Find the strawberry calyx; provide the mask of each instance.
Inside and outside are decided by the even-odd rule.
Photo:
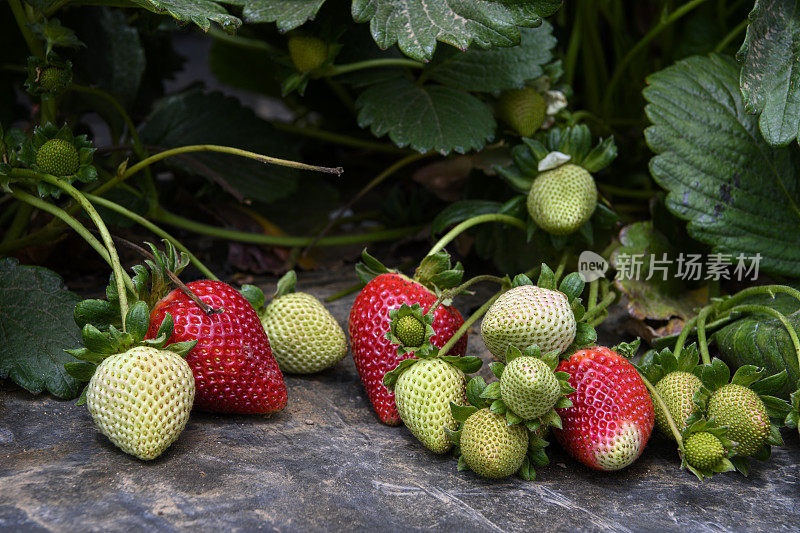
[[[95,150],[86,135],[74,136],[66,124],[59,129],[50,122],[45,125],[36,127],[31,138],[23,143],[17,159],[24,166],[36,172],[55,176],[60,179],[70,183],[77,181],[88,184],[97,178],[97,172],[92,162]],[[52,184],[42,181],[36,182],[39,195],[43,197],[48,196],[59,198],[63,190]]]
[[[258,314],[259,318],[263,320],[267,302],[263,290],[256,286],[249,284],[245,284],[238,290],[253,307]],[[296,293],[296,288],[297,276],[294,270],[290,270],[279,279],[273,296],[273,300],[277,299],[288,294]]]
[[[415,272],[414,280],[420,283],[433,292],[438,296],[442,291],[454,288],[461,284],[463,278],[464,270],[462,264],[459,262],[452,266],[450,256],[445,250],[441,250],[424,258]]]
[[[567,396],[575,392],[574,388],[569,385],[570,375],[566,372],[556,371],[559,361],[559,355],[555,350],[544,354],[537,345],[531,345],[522,352],[514,346],[509,346],[506,355],[506,363],[496,362],[490,363],[490,368],[494,374],[500,381],[488,385],[482,394],[482,398],[493,401],[489,406],[492,411],[499,414],[505,414],[507,425],[524,423],[530,432],[534,433],[541,427],[555,427],[561,429],[562,425],[560,417],[556,411],[558,409],[571,407],[573,403]],[[555,378],[559,391],[552,404],[546,412],[538,417],[526,418],[515,412],[508,406],[508,400],[503,398],[503,376],[511,362],[520,357],[527,357],[541,360],[550,370]]]
[[[55,52],[50,52],[45,59],[35,56],[29,56],[27,68],[28,76],[24,84],[25,89],[33,96],[47,97],[56,96],[67,90],[71,84],[73,79],[72,64],[69,60],[61,60]]]
[[[377,259],[368,253],[365,247],[361,254],[362,262],[358,263],[355,268],[357,276],[361,282],[365,285],[381,274],[392,273],[398,274],[398,270],[390,269],[384,265]]]
[[[390,325],[385,337],[393,344],[397,344],[397,355],[404,358],[412,354],[421,359],[429,358],[434,349],[430,340],[435,334],[432,324],[434,319],[434,312],[423,313],[421,305],[417,303],[411,305],[403,304],[399,307],[389,311]]]
[[[464,424],[469,417],[481,410],[488,409],[494,413],[501,414],[497,407],[500,400],[493,398],[495,391],[499,391],[499,381],[488,385],[481,376],[475,376],[467,383],[466,394],[469,405],[463,406],[451,402],[450,406],[452,415],[459,425],[455,431],[446,428],[445,430],[452,443],[459,448],[457,452],[459,456],[458,467],[459,472],[469,468],[460,453],[461,437]],[[535,479],[535,468],[545,466],[550,462],[545,450],[549,442],[538,436],[538,432],[527,427],[529,440],[528,449],[522,464],[517,473],[523,480],[530,481]],[[510,426],[520,422],[509,423],[508,415],[505,422]]]
[[[698,363],[700,362],[698,346],[694,343],[683,349],[677,358],[670,348],[665,348],[660,351],[650,350],[643,356],[639,363],[634,365],[654,386],[667,375],[674,372],[686,372],[701,378],[703,366]],[[613,350],[626,357],[630,357],[635,354],[635,349],[630,356],[622,352],[630,351],[632,343],[617,345]]]
[[[738,470],[738,466],[732,461],[736,454],[735,448],[736,443],[728,438],[729,428],[717,425],[714,419],[707,419],[698,413],[694,415],[687,421],[688,425],[681,435],[681,444],[679,448],[682,469],[686,469],[693,473],[700,481],[712,477],[714,473],[720,473]]]

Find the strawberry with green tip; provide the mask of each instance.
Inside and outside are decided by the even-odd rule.
[[[523,137],[531,137],[543,124],[546,117],[547,105],[545,98],[536,89],[529,87],[520,89],[510,90],[502,92],[497,103],[497,116]]]
[[[448,436],[448,432],[456,429],[457,424],[451,413],[450,404],[462,405],[466,403],[466,380],[464,373],[471,373],[480,369],[482,362],[478,357],[439,356],[438,349],[434,348],[430,341],[433,331],[429,324],[433,317],[429,313],[426,326],[427,334],[423,336],[422,345],[415,347],[414,358],[402,360],[395,369],[385,374],[384,383],[387,388],[394,391],[397,410],[402,421],[415,437],[426,447],[436,453],[445,453],[453,446]],[[398,322],[405,317],[413,316],[410,312],[419,310],[418,306],[414,309],[404,304],[394,315],[388,337],[393,337]]]
[[[575,342],[579,345],[589,344],[597,337],[592,328],[586,324],[579,325],[575,309],[583,311],[579,297],[585,285],[577,272],[567,275],[556,290],[555,277],[551,269],[544,264],[537,286],[523,275],[515,277],[514,287],[502,294],[487,311],[481,324],[481,336],[492,355],[502,362],[506,362],[506,352],[511,346],[521,351],[535,344],[543,353],[552,352],[560,355]]]
[[[686,423],[698,409],[694,399],[696,394],[702,386],[702,382],[698,376],[702,368],[699,364],[699,354],[695,344],[683,348],[678,359],[667,347],[659,352],[654,350],[647,353],[638,366],[639,370],[653,385],[666,406],[679,431],[683,431],[686,427]],[[657,402],[654,403],[656,426],[661,433],[671,439],[676,440],[668,424],[666,415]]]
[[[696,401],[709,419],[714,420],[717,424],[728,428],[728,437],[736,443],[734,463],[738,469],[746,473],[747,456],[763,460],[770,457],[770,445],[784,445],[779,430],[775,423],[782,423],[791,408],[786,402],[769,394],[780,390],[786,383],[786,371],[764,379],[765,370],[751,365],[741,366],[731,378],[730,371],[725,363],[715,357],[709,365],[704,365],[701,372],[703,386],[696,396]]]
[[[559,364],[558,370],[570,374],[569,383],[576,391],[568,396],[574,405],[570,407],[557,409],[562,421],[562,429],[554,428],[553,432],[561,445],[576,459],[590,468],[606,471],[620,470],[632,464],[641,454],[651,434],[654,424],[654,411],[650,395],[642,379],[633,365],[620,355],[606,347],[593,347],[575,352]]]
[[[67,372],[78,380],[89,382],[78,403],[86,403],[96,427],[115,445],[125,452],[143,460],[150,460],[159,456],[179,437],[189,418],[195,394],[195,383],[191,369],[183,357],[193,348],[194,343],[166,344],[172,332],[172,320],[165,320],[155,339],[149,341],[144,338],[149,326],[149,310],[146,303],[138,301],[128,310],[125,332],[105,323],[103,332],[90,323],[85,323],[76,315],[79,325],[83,325],[82,336],[85,347],[67,351],[82,362],[65,364]],[[103,312],[88,299],[81,308],[94,307],[96,320]],[[106,305],[100,307],[109,309],[114,306]]]
[[[528,194],[527,205],[529,214],[535,223],[546,232],[555,235],[567,235],[575,232],[590,219],[597,205],[598,193],[594,178],[584,167],[571,163],[567,163],[540,173],[534,181]]]
[[[335,319],[319,300],[309,293],[295,292],[297,277],[294,271],[289,271],[278,282],[274,297],[270,303],[265,306],[265,298],[260,289],[251,285],[243,286],[241,291],[258,313],[270,344],[271,351],[281,370],[288,373],[305,374],[315,373],[331,367],[343,359],[347,352],[348,346],[344,332]]]

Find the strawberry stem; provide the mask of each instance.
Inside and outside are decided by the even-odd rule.
[[[10,195],[17,199],[43,211],[47,212],[63,221],[77,233],[113,268],[113,265],[107,250],[92,234],[87,228],[76,219],[59,207],[19,190],[13,190]],[[136,292],[131,278],[123,270],[125,284],[129,291]]]
[[[181,242],[165,231],[145,218],[116,203],[101,197],[87,193],[83,193],[87,198],[96,204],[118,213],[130,219],[149,230],[156,235],[172,243],[175,248],[182,252],[186,253],[191,263],[205,276],[209,279],[218,280],[214,273],[193,254]]]
[[[678,429],[676,424],[668,408],[658,392],[649,380],[637,369],[640,377],[650,392],[652,397],[658,404],[664,413],[671,431],[678,445],[679,449],[683,449],[683,443],[681,433]]]
[[[426,313],[433,313],[445,299],[453,299],[465,291],[471,286],[480,282],[489,281],[497,283],[501,285],[504,291],[512,287],[511,286],[506,278],[501,278],[497,276],[489,275],[480,275],[470,279],[458,286],[452,289],[443,291],[431,307]]]
[[[174,148],[150,156],[129,168],[123,173],[119,180],[123,181],[146,167],[169,157],[185,153],[200,152],[206,151],[224,153],[235,155],[259,161],[266,164],[270,164],[303,170],[307,170],[333,174],[339,176],[343,173],[343,169],[339,167],[332,168],[312,165],[268,156],[249,151],[231,147],[208,144],[201,144],[199,145],[191,145]]]
[[[424,63],[409,59],[399,58],[378,58],[340,65],[334,65],[326,68],[322,68],[315,72],[312,77],[316,78],[336,76],[360,70],[372,68],[381,68],[393,66],[406,67],[418,69],[424,68]]]
[[[439,358],[447,354],[473,324],[486,313],[491,306],[506,290],[502,290],[498,292],[470,316],[439,351]]]
[[[445,235],[432,247],[427,256],[432,255],[440,251],[464,231],[476,225],[489,222],[496,222],[508,224],[516,227],[524,231],[527,229],[524,221],[512,216],[500,214],[486,214],[473,217],[458,224]]]
[[[714,309],[714,306],[708,306],[701,310],[697,317],[697,335],[699,348],[703,364],[710,365],[711,361],[707,342],[705,324],[708,317]]]
[[[582,319],[582,321],[589,323],[593,319],[598,318],[604,310],[612,304],[616,298],[616,293],[612,292],[608,292],[600,303],[591,308],[587,310]]]

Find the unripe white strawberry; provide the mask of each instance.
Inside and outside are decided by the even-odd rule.
[[[318,372],[334,365],[346,355],[348,346],[344,332],[334,318],[318,299],[308,293],[292,292],[275,298],[266,308],[263,315],[262,322],[270,343],[273,354],[283,372],[304,374]]]
[[[567,296],[561,292],[530,285],[524,285],[509,290],[498,298],[485,315],[481,327],[481,335],[487,347],[494,357],[505,363],[507,350],[510,344],[522,351],[535,343],[543,353],[554,351],[562,352],[570,346],[575,338],[577,325],[574,314],[570,306]]]
[[[532,184],[527,201],[528,212],[535,223],[546,232],[557,235],[565,235],[573,233],[589,220],[596,208],[598,195],[597,189],[593,178],[587,170],[577,165],[569,163],[540,173]]]
[[[514,359],[507,365],[503,371],[500,382],[502,399],[508,408],[525,420],[529,420],[543,416],[554,407],[562,394],[560,383],[551,368],[541,359],[534,357],[522,356]]]
[[[123,353],[109,356],[97,368],[86,389],[86,402],[90,413],[99,430],[123,451],[144,460],[155,459],[176,440],[188,421],[195,394],[195,384],[191,368],[181,356],[171,351],[144,346],[137,346]]]

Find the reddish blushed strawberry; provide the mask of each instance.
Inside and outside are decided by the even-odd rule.
[[[207,315],[180,290],[174,290],[155,304],[151,313],[148,338],[155,336],[167,312],[171,315],[174,321],[174,330],[170,342],[198,340],[197,344],[186,357],[194,375],[196,386],[195,407],[207,411],[247,414],[270,414],[283,410],[287,401],[287,390],[280,370],[272,354],[267,336],[255,311],[248,301],[232,287],[220,281],[201,280],[186,285],[201,301],[222,312]]]
[[[645,384],[632,364],[610,349],[603,347],[594,347],[589,349],[579,350],[560,363],[557,370],[570,373],[569,383],[576,391],[568,396],[574,406],[557,410],[562,420],[562,429],[552,430],[558,441],[573,457],[587,466],[599,470],[619,470],[633,463],[641,454],[654,426],[654,411],[651,399]]]
[[[400,361],[414,355],[398,356],[396,344],[392,344],[386,337],[390,324],[389,311],[405,304],[420,304],[425,313],[436,300],[436,295],[421,284],[399,273],[385,273],[376,277],[365,286],[356,298],[349,316],[349,330],[351,349],[356,366],[368,396],[381,421],[392,426],[401,423],[395,402],[394,393],[386,388],[383,383],[384,374],[395,368]],[[432,326],[435,332],[430,342],[437,347],[442,347],[453,335],[463,323],[463,319],[458,311],[452,307],[440,305],[436,310]],[[450,351],[450,355],[464,356],[468,338],[465,334]]]

